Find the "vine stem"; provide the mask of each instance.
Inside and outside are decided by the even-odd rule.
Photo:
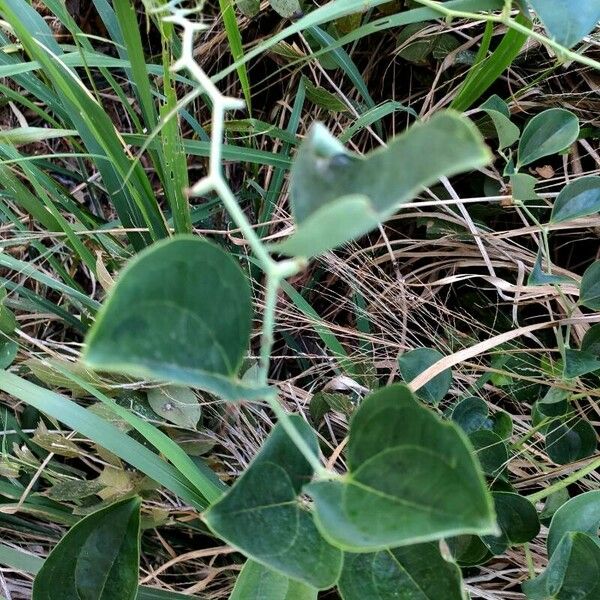
[[[268,371],[274,338],[275,316],[278,291],[282,281],[300,271],[305,265],[306,260],[298,258],[290,259],[279,262],[273,259],[250,223],[223,175],[222,160],[222,147],[224,135],[224,124],[227,111],[244,108],[245,104],[241,99],[224,96],[196,61],[193,54],[193,43],[196,32],[206,29],[203,24],[190,21],[187,17],[193,11],[179,8],[172,8],[173,13],[164,19],[183,27],[181,56],[172,69],[176,71],[187,69],[199,85],[203,93],[207,95],[212,105],[212,126],[210,146],[209,169],[207,175],[195,184],[191,189],[191,194],[196,196],[211,192],[216,193],[246,240],[265,274],[266,284],[259,362],[259,382],[266,385],[268,381]],[[310,447],[294,426],[288,414],[278,400],[276,393],[266,395],[266,400],[291,440],[313,469],[316,475],[321,478],[330,478],[334,475],[323,466],[319,457]]]
[[[576,471],[567,477],[533,494],[528,495],[527,499],[534,503],[547,497],[579,481],[591,473],[600,468],[600,457],[597,457],[584,467]]]
[[[510,17],[510,13],[505,8],[510,4],[505,1],[505,6],[500,15],[475,13],[464,11],[460,11],[449,9],[439,2],[434,0],[417,0],[418,3],[430,8],[447,17],[463,18],[477,20],[482,20],[502,24],[540,42],[554,49],[557,54],[575,62],[600,70],[600,62],[574,52],[551,39],[520,24]]]

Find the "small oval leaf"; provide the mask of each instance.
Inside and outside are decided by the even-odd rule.
[[[566,185],[556,199],[552,211],[550,221],[552,223],[556,223],[594,214],[600,210],[600,177],[596,176],[589,176],[580,178]]]
[[[429,348],[419,348],[402,354],[398,360],[400,372],[405,382],[409,383],[424,371],[444,357],[439,351]],[[442,400],[450,388],[452,381],[452,373],[451,369],[446,369],[423,386],[416,392],[417,396],[430,403],[436,405]]]
[[[600,310],[600,261],[595,261],[586,270],[581,281],[579,303],[588,308],[595,310]]]

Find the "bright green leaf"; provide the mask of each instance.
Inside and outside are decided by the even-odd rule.
[[[485,487],[480,469],[464,436],[454,424],[441,421],[433,412],[421,405],[405,385],[394,385],[374,393],[364,400],[352,419],[348,455],[349,472],[342,480],[314,482],[304,489],[314,498],[317,525],[327,539],[349,551],[373,551],[423,542],[463,533],[491,534],[496,530],[491,499]]]
[[[455,564],[443,558],[437,543],[426,543],[367,554],[346,554],[344,558],[344,566],[339,584],[339,589],[343,600],[429,600],[463,600],[462,581],[460,570]]]
[[[579,122],[576,116],[568,110],[556,108],[546,110],[532,118],[525,127],[520,140],[518,150],[518,168],[522,167],[546,156],[558,153],[566,149],[577,139],[579,132]]]
[[[576,218],[592,215],[600,211],[600,177],[596,176],[588,176],[579,178],[565,186],[556,199],[553,208],[550,220],[551,223],[556,223]]]
[[[438,350],[427,348],[418,348],[401,355],[398,360],[400,372],[405,382],[409,383],[429,367],[445,357]],[[419,397],[436,406],[444,397],[450,388],[452,381],[452,373],[451,369],[446,369],[422,387],[416,392]]]
[[[251,323],[251,302],[249,285],[246,278],[231,256],[213,244],[196,237],[180,236],[157,244],[132,259],[122,273],[102,309],[88,337],[84,357],[87,364],[96,370],[109,371],[200,388],[229,400],[249,399],[264,396],[267,390],[244,385],[237,378],[237,373],[248,347]]]
[[[236,482],[232,488],[204,514],[204,520],[215,533],[253,560],[318,589],[330,588],[338,579],[342,561],[342,553],[322,538],[314,524],[311,514],[302,505],[298,497],[304,484],[310,481],[313,473],[310,465],[291,441],[281,425],[277,425],[250,466]],[[291,416],[294,425],[310,447],[317,453],[318,449],[317,439],[313,430],[298,416]]]
[[[140,498],[131,498],[111,505],[87,516],[71,528],[49,555],[35,579],[32,600],[71,600],[78,598],[89,600],[135,600],[137,593],[139,556],[140,512]]]

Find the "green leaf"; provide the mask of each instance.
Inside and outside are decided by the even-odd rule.
[[[529,542],[538,535],[540,528],[540,522],[535,508],[529,500],[515,493],[507,492],[492,492],[498,522],[501,532],[500,536],[487,536],[482,539],[493,554],[498,555],[503,554],[509,546]]]
[[[498,95],[493,95],[480,106],[480,110],[484,111],[491,119],[497,131],[499,143],[499,149],[501,150],[510,146],[518,140],[520,135],[520,130],[515,124],[510,121],[510,115],[506,104]]]
[[[437,543],[427,543],[392,549],[370,554],[346,554],[344,558],[344,566],[339,583],[339,589],[343,600],[440,600],[463,600],[462,581],[460,570],[455,564],[443,558]]]
[[[463,535],[447,539],[447,542],[452,555],[460,566],[474,566],[482,564],[488,560],[493,556],[486,545],[483,542],[480,537],[473,535]]]
[[[566,348],[564,354],[564,377],[568,379],[577,377],[596,371],[600,369],[600,358],[590,352]]]
[[[427,348],[418,348],[401,355],[398,360],[400,372],[405,382],[409,383],[429,367],[445,357],[438,350]],[[436,405],[442,400],[450,388],[452,381],[452,373],[451,369],[446,369],[422,387],[416,392],[417,396],[429,403]]]
[[[592,325],[585,334],[583,339],[581,343],[581,350],[587,352],[596,356],[600,356],[600,323]]]
[[[300,0],[270,0],[271,7],[281,16],[285,18],[289,18],[302,15],[302,8]]]
[[[318,589],[324,589],[333,586],[338,578],[342,561],[342,553],[324,540],[315,526],[311,515],[301,503],[298,497],[304,484],[310,481],[313,473],[312,468],[287,435],[278,423],[257,456],[231,489],[204,514],[204,520],[215,533],[253,560]],[[293,424],[309,446],[317,453],[318,445],[315,433],[299,416],[291,416]]]
[[[538,182],[536,178],[528,174],[522,173],[515,173],[509,176],[513,199],[519,201],[524,202],[528,202],[541,198],[534,189]]]
[[[113,504],[86,517],[73,526],[48,556],[35,579],[32,600],[71,600],[78,597],[87,600],[135,600],[137,593],[139,557],[140,511],[140,498],[132,498]]]
[[[349,551],[368,552],[429,541],[463,533],[491,534],[496,530],[491,498],[485,487],[480,469],[464,436],[454,424],[441,421],[433,412],[421,405],[405,385],[394,385],[371,394],[362,403],[351,421],[348,455],[349,473],[339,480],[314,482],[304,489],[314,499],[316,524],[328,540]]]
[[[237,380],[237,372],[248,348],[251,322],[251,302],[249,285],[240,268],[230,256],[212,243],[192,236],[180,236],[154,245],[131,260],[119,277],[88,336],[83,360],[94,369],[201,388],[228,400],[259,398],[269,392],[264,388],[251,387]]]
[[[596,434],[592,425],[587,420],[581,419],[571,424],[562,424],[551,428],[546,437],[545,441],[547,454],[556,464],[567,464],[588,457],[594,453],[597,445]]]
[[[254,561],[247,560],[237,579],[235,586],[229,600],[316,600],[318,591],[301,583],[290,579]]]
[[[554,274],[544,272],[542,266],[543,254],[541,250],[540,250],[537,255],[533,268],[528,278],[527,285],[535,286],[540,285],[556,285],[566,283],[575,283],[573,279],[567,276],[559,275],[552,275]]]
[[[571,532],[564,535],[560,543],[554,552],[544,573],[532,580],[523,582],[522,586],[528,600],[596,600],[600,595],[600,548],[592,538],[584,533]]]
[[[581,281],[579,303],[584,306],[593,310],[600,310],[600,261],[594,261],[586,270]]]
[[[491,428],[493,424],[491,420],[488,416],[488,408],[486,402],[479,398],[475,397],[467,397],[458,403],[454,408],[451,416],[452,420],[458,424],[466,434],[470,434],[481,429],[487,429]]]
[[[594,29],[600,19],[600,5],[593,0],[554,0],[528,0],[528,2],[538,15],[550,37],[563,46],[570,48],[579,42]]]
[[[600,210],[600,177],[596,176],[588,176],[579,178],[565,186],[556,199],[552,211],[550,221],[552,223],[556,223],[594,214]]]
[[[589,534],[594,542],[600,547],[600,540],[598,533],[600,526],[600,490],[593,490],[579,495],[562,504],[554,514],[549,529],[547,541],[548,553],[551,557],[565,534],[569,532],[581,532]]]
[[[490,430],[482,429],[469,435],[469,439],[477,453],[477,457],[485,473],[490,476],[495,477],[504,469],[508,460],[508,453],[506,445],[500,435]]]
[[[579,122],[576,116],[568,110],[555,108],[546,110],[532,118],[525,127],[521,137],[518,149],[518,157],[517,170],[526,165],[546,156],[558,153],[569,147],[577,138],[579,134]]]
[[[365,159],[352,154],[322,125],[316,123],[300,148],[292,167],[291,180],[291,209],[298,230],[287,240],[272,249],[290,255],[315,256],[367,233],[395,212],[400,205],[410,200],[424,187],[433,183],[442,176],[449,176],[468,169],[475,169],[489,162],[490,156],[478,131],[471,122],[451,111],[438,114],[425,123],[415,125],[384,148],[373,151]],[[427,161],[422,160],[423,152],[427,153]]]
[[[236,0],[236,5],[243,14],[248,17],[252,17],[259,13],[260,7],[260,0]]]
[[[201,408],[195,394],[190,388],[178,386],[167,386],[163,387],[150,389],[147,394],[148,402],[153,410],[160,416],[177,425],[191,429],[195,429],[201,415]]]
[[[331,112],[348,112],[348,106],[334,94],[321,87],[316,86],[305,76],[302,77],[306,90],[306,97],[314,104]]]

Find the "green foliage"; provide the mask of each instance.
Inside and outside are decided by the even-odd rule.
[[[177,425],[188,428],[195,429],[201,415],[201,409],[196,396],[191,389],[179,386],[164,386],[166,387],[153,388],[148,391],[148,402],[153,410],[160,416]]]
[[[155,245],[129,262],[111,293],[88,337],[85,360],[90,367],[100,370],[126,374],[201,388],[231,400],[264,396],[265,388],[252,388],[237,379],[238,370],[248,347],[251,321],[250,291],[246,278],[231,256],[211,243],[194,237],[180,237]]]
[[[593,310],[600,310],[600,261],[593,262],[585,272],[581,281],[579,302],[584,306]]]
[[[408,545],[463,533],[495,533],[495,527],[491,501],[478,466],[474,461],[467,441],[453,424],[442,422],[431,412],[419,404],[405,386],[395,385],[374,393],[364,400],[351,421],[348,454],[349,473],[339,480],[314,482],[305,488],[314,500],[316,524],[327,539],[348,551],[373,551],[401,545]]]
[[[561,191],[555,201],[550,220],[551,223],[556,223],[582,217],[591,215],[600,211],[600,177],[596,176],[588,176],[579,178],[565,186]]]
[[[557,426],[552,426],[546,437],[546,451],[551,459],[558,464],[566,464],[577,461],[592,455],[596,449],[597,445],[596,434],[593,427],[587,420],[581,419],[577,419]]]
[[[91,514],[74,525],[54,549],[44,563],[35,580],[33,592],[33,600],[71,600],[75,598],[84,598],[88,600],[133,600],[137,597],[138,577],[140,518],[140,498],[133,498],[118,502]]]
[[[428,368],[443,358],[443,356],[438,350],[427,348],[418,348],[401,355],[398,361],[400,372],[405,382],[409,383],[420,374]],[[451,369],[446,369],[418,390],[417,395],[426,402],[436,405],[444,398],[450,388],[452,381],[452,373]]]

